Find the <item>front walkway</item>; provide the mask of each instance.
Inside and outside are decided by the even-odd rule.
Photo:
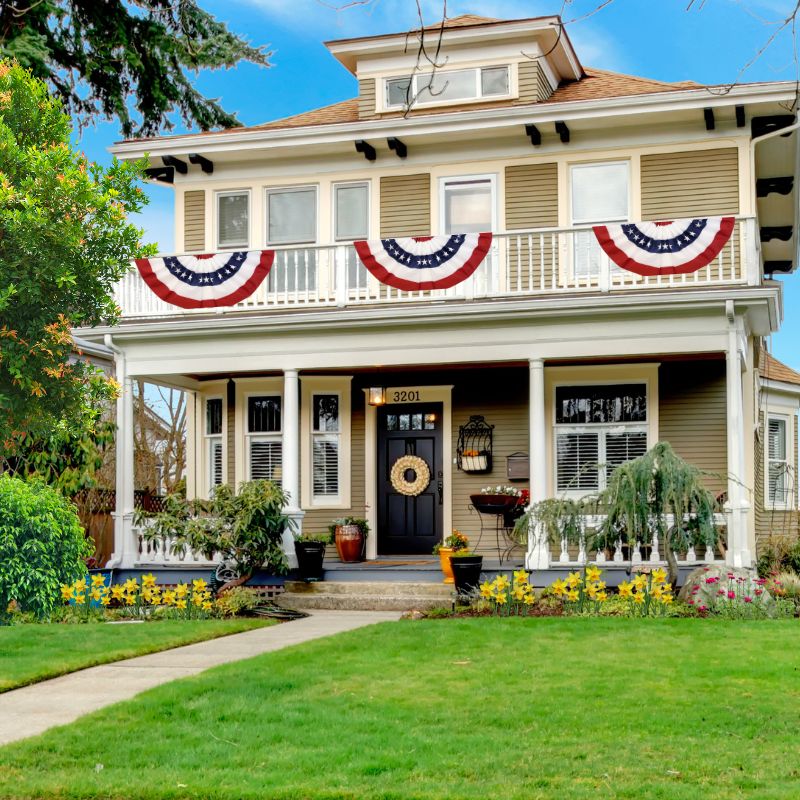
[[[39,734],[52,727],[67,724],[86,714],[131,697],[156,686],[176,679],[194,675],[217,665],[248,658],[296,644],[380,622],[399,620],[399,613],[355,611],[316,611],[306,618],[90,668],[8,692],[0,695],[0,745]]]

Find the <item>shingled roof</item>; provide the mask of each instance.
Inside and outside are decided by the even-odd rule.
[[[800,374],[762,349],[759,370],[762,377],[768,380],[772,380],[796,385],[800,385]]]

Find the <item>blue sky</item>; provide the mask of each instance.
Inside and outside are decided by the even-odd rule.
[[[355,80],[328,53],[321,41],[335,38],[407,30],[417,23],[415,0],[377,0],[336,10],[345,0],[202,0],[200,4],[254,44],[265,45],[274,52],[269,70],[245,65],[230,71],[200,74],[196,82],[207,95],[220,98],[225,109],[236,112],[243,124],[261,123],[356,95]],[[614,0],[608,7],[569,26],[569,33],[583,64],[670,81],[690,79],[705,83],[727,83],[735,80],[775,30],[775,21],[784,17],[795,0],[696,0],[687,12],[688,0]],[[448,16],[471,13],[500,18],[520,18],[561,12],[563,0],[448,0]],[[781,332],[773,338],[772,347],[777,356],[800,371],[800,273],[786,278],[785,319]],[[790,34],[786,30],[740,79],[745,81],[797,79]],[[158,186],[148,190],[152,202],[139,220],[150,241],[157,241],[162,251],[173,250],[172,191]],[[108,162],[107,147],[119,137],[116,123],[103,123],[84,131],[80,145],[93,160]],[[564,4],[563,19],[577,19],[595,9],[600,0],[575,0]],[[441,18],[442,0],[421,0],[427,24]]]

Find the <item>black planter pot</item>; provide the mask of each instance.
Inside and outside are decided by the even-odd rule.
[[[462,557],[450,557],[453,574],[456,593],[460,596],[468,595],[478,590],[482,568],[483,556],[466,556]]]
[[[307,582],[322,581],[323,569],[323,562],[326,545],[322,542],[304,541],[295,541],[295,551],[298,562],[298,567],[301,579]]]

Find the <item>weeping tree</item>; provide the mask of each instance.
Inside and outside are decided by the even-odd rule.
[[[551,498],[532,504],[516,522],[513,533],[514,539],[523,546],[527,545],[529,528],[533,527],[549,543],[565,541],[571,544],[579,544],[584,534],[583,520],[586,515],[596,513],[597,507],[597,498],[590,496],[582,498],[563,497]]]
[[[678,456],[668,442],[659,442],[644,455],[619,466],[609,476],[607,488],[598,496],[598,505],[604,509],[606,516],[597,535],[605,541],[616,540],[622,532],[630,543],[638,542],[649,543],[657,535],[669,567],[670,578],[674,585],[678,575],[676,553],[688,549],[689,545],[714,547],[718,538],[714,523],[714,496],[703,483],[704,473],[696,467]]]

